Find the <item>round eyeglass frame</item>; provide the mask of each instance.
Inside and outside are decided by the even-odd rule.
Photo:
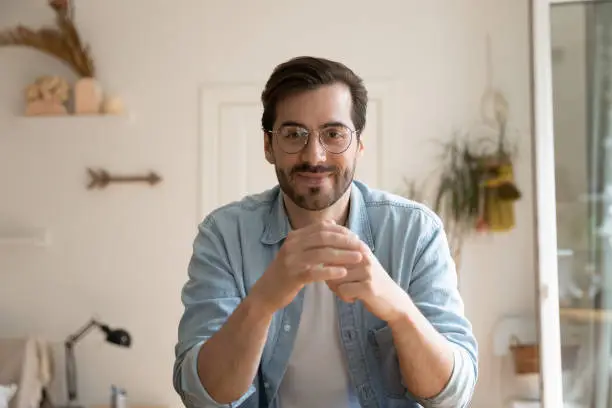
[[[343,150],[338,152],[330,151],[321,138],[321,129],[317,129],[312,131],[308,128],[308,135],[305,139],[306,141],[297,151],[291,152],[287,151],[281,147],[278,141],[278,137],[274,138],[277,144],[282,151],[287,154],[297,154],[301,152],[308,144],[312,135],[315,131],[318,135],[319,142],[324,149],[329,153],[338,155],[346,152],[351,145],[354,135],[359,133],[359,130],[354,130],[344,125],[341,126],[345,128],[350,132],[350,137],[349,141],[346,146]],[[279,131],[263,129],[267,134],[274,136],[278,135]]]

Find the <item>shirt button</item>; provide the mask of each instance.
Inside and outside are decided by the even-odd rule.
[[[342,332],[345,341],[349,342],[353,341],[353,331],[351,330],[345,330]]]
[[[373,391],[369,385],[365,384],[361,386],[359,390],[362,397],[367,400],[371,399],[373,396]]]
[[[268,382],[264,382],[264,386],[267,390],[270,386]]]
[[[289,332],[291,329],[291,325],[287,323],[288,324],[285,324],[283,328],[285,332]]]

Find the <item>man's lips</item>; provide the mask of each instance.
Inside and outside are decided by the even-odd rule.
[[[297,172],[296,175],[300,177],[316,179],[322,179],[330,176],[331,173],[327,172]]]
[[[321,184],[328,178],[331,176],[331,173],[325,172],[326,173],[320,172],[298,172],[294,175],[296,175],[296,179],[299,183],[303,183],[310,186],[317,186]]]

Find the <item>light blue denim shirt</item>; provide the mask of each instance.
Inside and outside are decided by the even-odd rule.
[[[441,221],[433,212],[422,205],[388,193],[371,189],[356,180],[352,183],[348,225],[372,250],[382,266],[407,293],[431,324],[454,345],[454,368],[450,381],[441,393],[432,399],[416,399],[403,384],[391,331],[386,323],[368,312],[360,302],[349,304],[337,299],[340,333],[354,394],[363,408],[435,407],[446,408],[468,408],[477,378],[477,346],[458,291],[456,272]],[[303,291],[286,307],[274,315],[262,357],[259,374],[245,395],[235,402],[225,405],[216,403],[202,386],[197,373],[197,357],[200,346],[220,328],[264,272],[279,250],[291,228],[285,211],[279,186],[259,194],[250,196],[215,210],[200,224],[188,270],[189,277],[181,296],[186,310],[179,324],[173,380],[175,388],[188,408],[229,407],[264,408],[263,399],[269,407],[279,408],[277,393],[290,356],[300,320],[303,298]]]

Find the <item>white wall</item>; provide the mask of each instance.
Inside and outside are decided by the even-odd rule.
[[[529,2],[510,0],[482,0],[471,12],[480,33],[487,31],[492,35],[494,76],[497,86],[505,92],[511,106],[512,125],[519,134],[519,154],[515,168],[515,177],[524,197],[516,205],[516,228],[511,233],[474,238],[467,246],[462,266],[461,289],[466,302],[466,311],[473,321],[475,332],[481,346],[480,379],[472,406],[477,408],[498,407],[518,391],[512,371],[512,362],[508,356],[502,359],[493,356],[491,340],[497,322],[505,316],[514,315],[535,315],[535,287],[536,271],[534,263],[534,214],[531,136],[530,64],[529,59]],[[478,49],[478,59],[483,60],[483,49]],[[478,16],[473,14],[476,8]],[[478,47],[477,43],[470,46]]]
[[[90,335],[78,348],[81,395],[84,403],[106,403],[111,381],[127,387],[131,401],[178,406],[170,383],[177,322],[182,311],[179,296],[195,230],[197,181],[198,89],[203,82],[257,82],[263,84],[275,64],[298,54],[312,54],[341,59],[366,78],[395,78],[407,83],[404,130],[397,140],[396,174],[384,182],[390,188],[398,186],[403,175],[422,177],[433,167],[431,139],[447,137],[453,129],[478,119],[479,98],[486,81],[485,38],[488,31],[492,36],[495,78],[510,100],[514,125],[522,132],[517,177],[525,198],[517,204],[517,229],[508,235],[478,238],[465,253],[461,284],[469,314],[481,344],[481,377],[472,407],[499,407],[501,362],[491,356],[490,338],[493,325],[501,315],[534,310],[533,213],[529,131],[528,1],[524,0],[385,1],[381,2],[315,1],[299,4],[272,0],[242,3],[203,1],[164,2],[107,0],[103,2],[77,2],[78,20],[95,53],[100,79],[108,90],[122,94],[133,115],[133,120],[107,119],[46,120],[21,118],[22,88],[39,74],[69,73],[57,62],[27,50],[0,49],[0,219],[49,228],[54,244],[46,249],[0,247],[0,334],[4,336],[38,334],[58,342],[95,314],[109,323],[127,327],[134,336],[134,348],[128,352],[104,345],[99,335]],[[158,188],[114,187],[102,192],[86,192],[85,166],[102,166],[118,172],[158,171],[165,179]],[[33,25],[48,21],[50,14],[38,0],[3,0],[0,4],[0,26],[21,22]],[[327,41],[312,41],[308,33],[315,31]]]

